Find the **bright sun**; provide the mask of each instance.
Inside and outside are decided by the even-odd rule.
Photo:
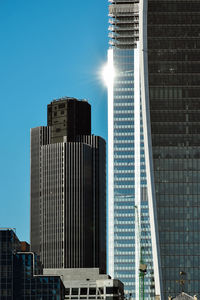
[[[108,53],[108,61],[104,67],[102,69],[101,74],[104,82],[108,88],[112,85],[113,85],[113,81],[115,76],[115,70],[113,64],[112,53],[110,50]]]
[[[102,72],[102,76],[103,80],[107,87],[108,87],[113,84],[113,80],[115,75],[115,72],[113,66],[111,66],[108,64],[107,64],[103,67]]]

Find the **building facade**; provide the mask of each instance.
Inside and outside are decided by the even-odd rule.
[[[67,97],[54,101],[48,105],[48,127],[39,127],[31,129],[31,249],[38,253],[45,268],[88,268],[99,267],[101,272],[106,273],[106,174],[105,170],[106,166],[106,158],[105,141],[100,137],[91,135],[91,108],[88,102],[84,100],[80,101],[76,99]]]
[[[115,77],[108,90],[109,98],[109,178],[110,182],[109,187],[109,269],[111,275],[116,276],[124,282],[126,292],[132,292],[136,300],[139,296],[139,277],[138,266],[142,256],[147,265],[147,274],[145,278],[145,296],[148,300],[155,295],[160,295],[161,299],[168,299],[169,295],[174,296],[181,292],[181,288],[179,284],[179,274],[182,270],[187,274],[184,289],[188,294],[198,294],[199,286],[199,255],[200,237],[198,232],[199,224],[199,206],[198,199],[200,191],[198,185],[200,173],[199,165],[200,159],[199,151],[200,139],[199,121],[200,107],[199,97],[200,45],[199,27],[200,23],[200,6],[198,1],[177,0],[129,0],[112,0],[109,8],[111,47],[109,51],[109,63],[115,70]]]
[[[190,300],[195,299],[193,300],[198,300],[197,296],[196,295],[193,297],[183,292],[180,293],[180,294],[175,297],[171,298],[173,297],[169,297],[168,300],[173,300],[171,299],[178,300]]]
[[[145,299],[154,299],[155,295],[154,284],[154,278],[152,254],[152,248],[149,211],[149,206],[147,188],[146,168],[144,148],[143,123],[140,94],[139,87],[140,83],[138,62],[139,56],[137,45],[139,38],[139,1],[113,1],[109,8],[110,21],[110,41],[111,47],[108,53],[108,64],[114,67],[115,73],[113,84],[109,85],[108,90],[109,97],[108,102],[109,133],[108,137],[109,141],[108,145],[109,163],[109,223],[109,264],[108,266],[109,274],[118,278],[124,283],[125,293],[128,297],[133,297],[133,299],[139,299],[140,282],[139,275],[139,265],[142,259],[147,266],[148,271],[144,279],[144,289]]]
[[[31,252],[20,252],[25,246],[20,243],[13,229],[0,229],[0,300],[23,300],[30,299],[63,300],[64,298],[64,286],[59,276],[54,276],[42,275],[42,267],[37,255]]]
[[[109,275],[104,274],[100,274],[98,268],[82,268],[80,269],[74,268],[72,269],[44,269],[44,274],[54,276],[61,276],[65,287],[65,299],[71,300],[74,299],[80,300],[83,299],[88,299],[117,300],[124,300],[124,287],[122,282],[116,279],[111,279]]]

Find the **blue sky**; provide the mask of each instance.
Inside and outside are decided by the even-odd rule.
[[[88,99],[92,107],[92,130],[94,134],[99,135],[107,139],[107,101],[106,90],[102,83],[99,72],[106,60],[108,39],[108,17],[108,5],[107,0],[78,0],[74,1],[64,0],[0,0],[0,101],[1,105],[0,130],[1,145],[0,150],[0,227],[16,227],[17,234],[20,239],[29,241],[30,173],[30,128],[46,124],[46,106],[51,100],[64,96],[69,96]]]

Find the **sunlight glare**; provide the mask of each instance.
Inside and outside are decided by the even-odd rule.
[[[113,81],[115,76],[115,72],[113,64],[113,61],[109,59],[109,58],[108,56],[108,61],[106,65],[102,68],[102,77],[105,84],[108,88],[113,85]]]

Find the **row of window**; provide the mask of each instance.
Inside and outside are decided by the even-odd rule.
[[[105,287],[105,290],[104,287],[97,287],[99,288],[92,287],[86,288],[88,287],[80,288],[65,288],[65,295],[99,295],[99,294],[101,295],[105,293],[106,294],[118,294],[119,292],[119,287],[114,287],[110,286],[112,287]]]
[[[115,130],[120,129],[120,130],[124,129],[124,131],[129,130],[135,131],[134,130],[134,126],[129,124],[130,125],[126,125],[116,124],[118,125],[114,125],[114,128]]]
[[[132,99],[130,100],[134,101],[132,100],[134,96],[133,92],[131,95],[122,95],[124,94],[120,95],[116,95],[115,94],[114,99]]]
[[[115,87],[114,90],[114,91],[118,92],[116,91],[134,91],[134,88],[132,87],[123,87],[119,88]],[[116,105],[116,104],[115,103],[115,105]]]
[[[148,24],[151,24],[164,26],[165,23],[168,27],[170,24],[175,25],[176,25],[176,28],[181,24],[185,26],[186,24],[191,26],[195,26],[200,24],[199,19],[199,14],[188,14],[188,12],[183,13],[183,11],[181,14],[173,13],[166,13],[166,11],[161,12],[157,13],[157,11],[155,14],[153,9],[153,13],[149,14],[148,15]],[[156,13],[156,17],[155,19],[155,15]],[[187,2],[188,4],[190,3],[188,2]]]
[[[126,130],[122,129],[122,130],[117,129],[117,131],[115,128],[114,133],[115,138],[117,136],[121,137],[120,136],[124,137],[127,136],[131,136],[131,132],[133,135],[134,131],[135,130],[129,129],[131,130],[126,129],[128,130],[124,129]]]
[[[117,80],[117,78],[114,82],[114,86],[117,87],[118,85],[121,86],[125,85],[132,86],[133,86],[134,82],[134,80],[129,79],[131,80]],[[132,76],[133,75],[129,76],[132,77]]]
[[[159,12],[172,13],[177,13],[176,16],[177,18],[177,14],[180,12],[192,12],[190,13],[198,12],[199,10],[198,2],[194,1],[192,2],[191,0],[190,2],[186,1],[179,1],[181,2],[175,1],[165,1],[153,2],[154,1],[150,2],[149,1],[148,8],[149,13],[154,12],[152,13]],[[167,16],[168,18],[168,15]]]
[[[125,124],[130,125],[134,123],[133,118],[133,114],[129,114],[131,115],[126,116],[128,115],[115,115],[114,122],[114,124]]]
[[[178,195],[182,194],[182,195],[186,194],[190,194],[199,195],[200,193],[200,185],[197,183],[188,183],[180,182],[176,184],[177,183],[165,183],[161,182],[163,183],[156,184],[156,193],[160,194],[171,195]]]

